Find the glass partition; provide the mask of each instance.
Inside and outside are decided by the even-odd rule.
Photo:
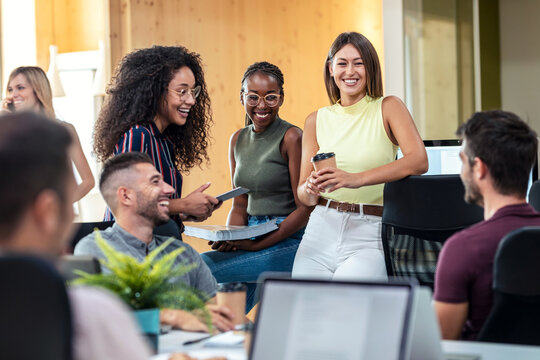
[[[455,131],[459,124],[468,118],[475,110],[475,86],[473,11],[473,0],[403,0],[404,34],[404,49],[405,101],[414,118],[421,135],[425,139],[436,139],[455,138]]]

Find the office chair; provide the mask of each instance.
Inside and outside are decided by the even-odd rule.
[[[524,227],[508,234],[501,240],[496,253],[494,263],[493,283],[494,303],[489,315],[478,336],[478,341],[505,343],[533,345],[540,345],[540,264],[538,260],[540,256],[540,227]]]
[[[411,176],[398,181],[387,183],[384,187],[384,206],[382,220],[382,239],[388,277],[414,277],[422,284],[433,288],[435,271],[439,253],[446,239],[456,232],[483,220],[483,208],[465,203],[464,198],[464,188],[458,175],[432,175],[430,176]]]
[[[96,227],[100,231],[106,229],[110,227],[114,224],[114,221],[103,221],[99,222],[86,222],[76,223],[76,227],[78,224],[78,229],[77,231],[69,243],[69,247],[68,252],[73,253],[74,248],[81,239],[93,232]],[[176,223],[171,219],[166,223],[155,228],[153,232],[157,235],[161,235],[169,237],[174,237],[181,240],[181,234],[178,227]]]
[[[182,240],[181,234],[179,230],[178,226],[175,221],[171,219],[166,223],[155,228],[153,232],[156,235],[160,235],[170,237],[174,237],[174,238]]]
[[[101,265],[99,261],[96,257],[84,255],[63,255],[59,260],[58,265],[58,269],[60,273],[66,281],[71,281],[81,276],[79,276],[72,271],[76,270],[81,270],[87,273],[92,274],[96,274],[101,273]]]
[[[96,227],[99,230],[104,230],[110,227],[114,224],[114,221],[102,221],[100,222],[85,222],[75,223],[78,228],[76,232],[69,243],[70,249],[69,247],[68,252],[73,253],[74,248],[81,239],[93,232]]]
[[[535,180],[537,181],[534,181],[529,192],[528,201],[531,206],[537,211],[540,212],[540,180]]]
[[[1,255],[0,260],[0,272],[2,276],[0,282],[2,293],[0,297],[0,359],[22,359],[67,360],[72,359],[72,322],[69,301],[63,279],[51,265],[40,259],[28,256],[8,255]]]

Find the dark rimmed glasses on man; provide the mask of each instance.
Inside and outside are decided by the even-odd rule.
[[[281,94],[268,94],[263,97],[260,96],[254,93],[248,93],[244,92],[243,94],[244,96],[244,100],[248,106],[252,106],[254,107],[258,105],[260,103],[261,99],[264,99],[264,101],[268,107],[274,107],[278,105],[280,98]]]
[[[193,88],[194,89],[189,89],[188,87],[184,87],[179,90],[175,90],[170,88],[167,89],[179,95],[180,99],[183,100],[187,100],[187,99],[190,93],[195,100],[200,95],[201,91],[201,87],[202,86],[198,85]]]

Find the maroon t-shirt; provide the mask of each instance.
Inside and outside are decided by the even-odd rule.
[[[468,315],[462,333],[462,339],[474,340],[478,334],[490,311],[493,300],[492,286],[493,274],[493,262],[499,242],[505,235],[514,230],[526,226],[540,226],[540,215],[528,204],[521,204],[507,206],[500,209],[489,219],[474,225],[450,237],[444,245],[439,257],[436,271],[434,299],[441,302],[454,303],[469,302]]]

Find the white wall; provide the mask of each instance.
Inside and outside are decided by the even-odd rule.
[[[540,12],[540,0],[499,0],[501,60],[501,77],[502,109],[514,112],[527,121],[534,130],[540,134],[540,24],[539,20]]]
[[[14,68],[21,66],[36,65],[36,33],[35,22],[33,21],[35,12],[34,0],[5,0],[1,2],[1,13],[2,17],[1,26],[1,40],[2,46],[1,50],[2,58],[2,79],[3,81],[1,94],[3,95],[7,80],[9,75]]]

